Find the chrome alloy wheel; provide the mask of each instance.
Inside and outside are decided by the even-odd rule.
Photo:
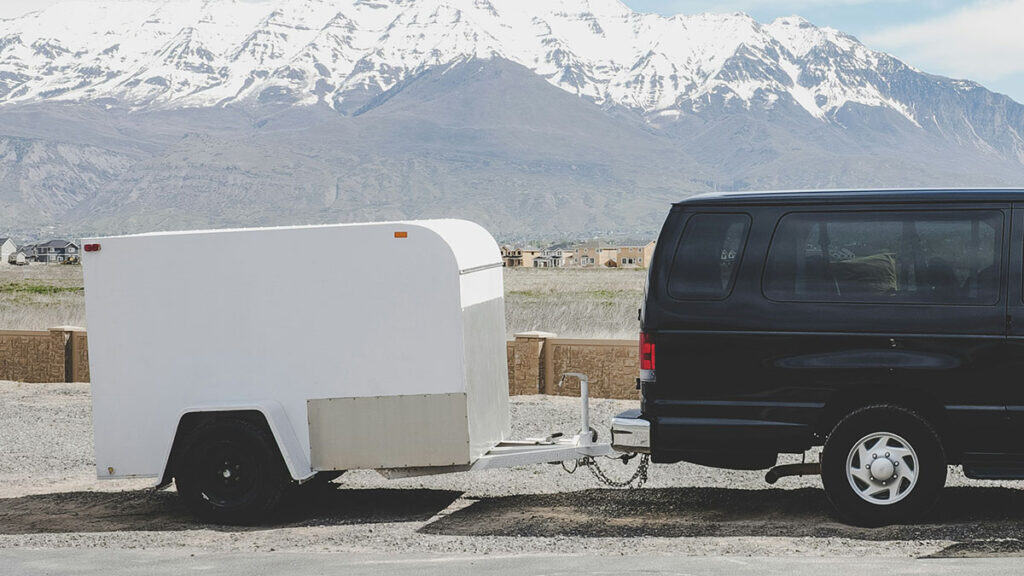
[[[912,446],[900,436],[886,432],[877,432],[865,436],[852,447],[847,460],[847,477],[852,488],[862,499],[876,505],[889,505],[900,501],[911,493],[916,483],[919,468],[917,455]]]

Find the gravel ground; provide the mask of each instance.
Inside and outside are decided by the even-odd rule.
[[[685,464],[652,466],[647,487],[639,492],[604,489],[583,469],[571,475],[552,465],[388,481],[374,472],[348,472],[331,489],[291,499],[280,516],[265,526],[250,529],[196,524],[179,504],[173,491],[152,492],[140,481],[97,481],[93,469],[89,387],[81,384],[0,384],[0,548],[33,547],[171,548],[210,551],[326,551],[513,554],[650,553],[699,555],[926,556],[1023,555],[1024,551],[1024,496],[1019,483],[984,483],[969,481],[953,468],[944,498],[924,524],[868,530],[846,526],[833,519],[816,477],[785,478],[769,490],[761,472],[726,471]],[[530,396],[512,399],[513,435],[521,438],[574,428],[579,404],[574,399]],[[592,400],[592,418],[597,429],[605,431],[613,413],[636,406],[632,401]],[[628,477],[636,465],[609,461],[604,464],[611,476]]]

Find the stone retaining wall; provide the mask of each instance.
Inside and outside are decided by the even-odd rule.
[[[577,372],[588,375],[590,397],[599,398],[635,399],[639,397],[636,388],[636,378],[639,372],[638,341],[632,340],[559,339],[555,334],[543,332],[528,332],[515,335],[515,339],[508,344],[510,394],[538,394],[580,396],[579,380],[569,377],[562,383],[562,375],[569,372]]]
[[[564,339],[552,338],[544,343],[546,361],[543,394],[580,396],[579,381],[574,378],[568,378],[559,386],[561,375],[568,372],[578,372],[588,375],[590,396],[598,398],[634,399],[640,397],[636,387],[636,379],[639,373],[639,343],[632,340],[608,340]]]
[[[75,327],[59,327],[44,331],[0,331],[0,380],[7,380],[36,383],[76,381],[67,377],[85,377],[84,381],[88,381],[88,370],[85,332]]]
[[[578,380],[570,377],[560,384],[561,375],[569,371],[588,374],[591,397],[630,399],[639,397],[634,385],[639,366],[637,341],[631,340],[559,339],[555,334],[544,332],[529,332],[516,335],[507,344],[508,378],[510,395],[541,394],[576,396],[580,393]],[[59,327],[46,331],[0,331],[0,379],[27,382],[89,382],[87,334],[83,329],[74,327]]]

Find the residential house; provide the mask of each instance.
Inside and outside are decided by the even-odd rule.
[[[501,255],[504,267],[564,268],[569,267],[624,267],[628,268],[647,267],[652,257],[655,244],[653,241],[643,246],[607,246],[598,241],[591,241],[576,246],[571,249],[559,245],[541,250],[534,248],[517,248],[509,245],[501,246]]]
[[[574,256],[572,260],[574,266],[583,267],[617,267],[617,247],[607,246],[595,241],[591,241],[577,246],[574,251]]]
[[[52,240],[47,242],[33,245],[25,247],[27,257],[31,260],[39,262],[62,262],[79,256],[79,246],[73,242],[62,240]]]
[[[0,263],[6,263],[17,250],[17,246],[10,238],[0,237]]]
[[[654,241],[642,246],[608,246],[595,241],[591,241],[577,246],[572,261],[574,266],[585,267],[610,267],[643,268],[649,266],[656,243]]]
[[[528,247],[520,250],[522,266],[525,267],[534,267],[534,260],[540,257],[542,251],[536,248]]]
[[[632,268],[645,268],[649,266],[651,261],[656,243],[656,241],[652,241],[642,246],[621,246],[617,248],[617,256],[619,267]]]
[[[539,268],[561,268],[569,265],[573,256],[573,251],[562,248],[551,248],[542,250],[540,256],[533,259],[533,266]]]
[[[524,248],[502,247],[501,253],[504,267],[534,267],[534,260],[541,256],[541,251],[535,248]]]
[[[514,258],[513,255],[516,249],[509,245],[500,245],[500,254],[502,261],[504,267],[510,267],[510,259]]]

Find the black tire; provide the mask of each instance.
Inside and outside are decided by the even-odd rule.
[[[901,407],[886,405],[879,405],[858,409],[841,420],[828,436],[822,455],[821,475],[826,495],[841,517],[847,521],[864,526],[877,526],[900,523],[911,523],[917,520],[935,504],[945,484],[947,469],[945,455],[940,438],[931,425],[917,413]],[[855,447],[862,445],[861,440],[880,433],[898,437],[889,441],[890,445],[898,448],[904,440],[916,455],[905,460],[897,457],[888,458],[889,454],[882,448],[865,451],[866,462],[860,462],[860,454],[854,455]],[[886,484],[874,476],[875,471],[887,472],[894,469]],[[902,462],[904,469],[913,471],[914,481],[901,477],[899,467]],[[855,478],[862,464],[868,479]],[[875,458],[886,458],[888,463],[880,461],[877,468],[872,467]],[[848,475],[847,466],[853,471]],[[916,469],[911,465],[916,461]]]
[[[178,493],[188,508],[202,520],[224,524],[252,524],[265,519],[273,513],[290,483],[290,479],[274,439],[267,427],[241,418],[225,418],[205,422],[189,433],[174,460],[173,472]]]

